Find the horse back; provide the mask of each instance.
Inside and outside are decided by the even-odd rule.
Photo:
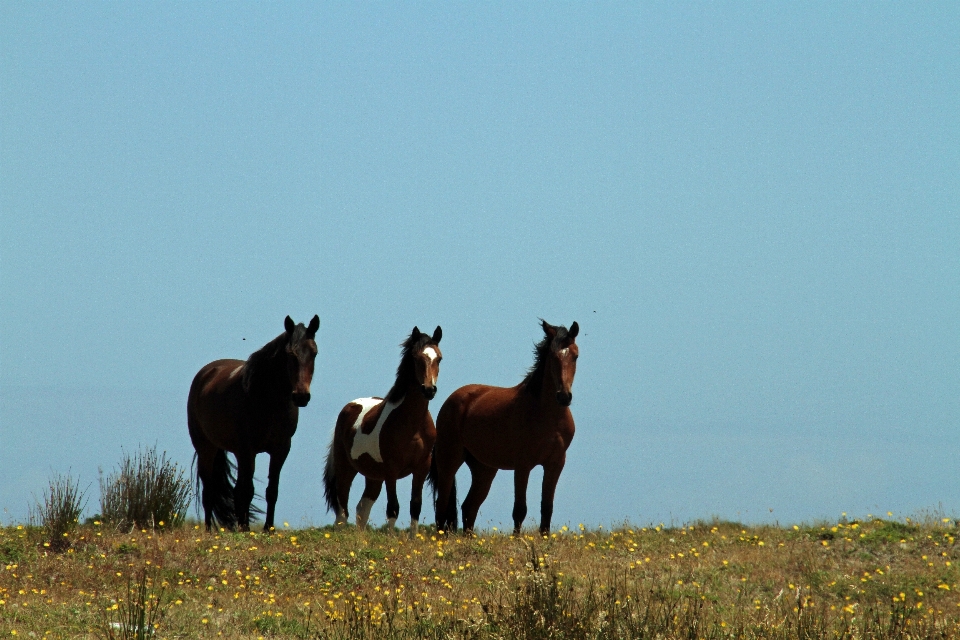
[[[568,407],[545,407],[537,398],[525,392],[521,386],[507,388],[473,384],[462,387],[454,392],[441,408],[437,418],[438,439],[457,440],[482,463],[501,469],[530,468],[556,458],[562,458],[574,435],[574,422]]]
[[[286,427],[279,430],[286,432],[296,428],[296,415],[284,411],[276,416],[265,416],[248,402],[242,383],[244,361],[231,359],[213,361],[200,369],[193,381],[188,399],[188,422],[193,436],[197,430],[218,448],[234,452],[245,450],[261,451],[272,446],[271,437],[278,435],[283,439],[289,439],[293,432],[276,434],[277,427]]]

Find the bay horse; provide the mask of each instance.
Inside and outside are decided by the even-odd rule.
[[[437,326],[433,335],[423,333],[415,326],[409,336],[402,344],[402,353],[394,384],[385,397],[360,398],[346,404],[339,414],[327,455],[324,474],[325,497],[328,508],[336,513],[336,525],[344,524],[348,516],[348,502],[351,485],[358,472],[365,477],[365,489],[356,508],[357,528],[365,528],[372,506],[378,497],[385,481],[387,489],[387,522],[390,529],[394,527],[400,511],[395,486],[398,479],[413,474],[410,507],[410,534],[416,536],[422,504],[422,488],[430,468],[436,431],[428,405],[437,393],[436,384],[442,355],[438,345],[442,336],[441,326]]]
[[[289,452],[292,438],[297,428],[299,409],[309,402],[317,348],[315,336],[319,326],[319,317],[315,315],[307,327],[286,316],[284,324],[285,331],[250,356],[246,361],[229,359],[218,360],[205,365],[195,376],[190,389],[187,406],[189,432],[196,454],[197,486],[202,485],[202,503],[206,528],[209,532],[215,519],[219,526],[249,530],[251,505],[254,492],[253,478],[256,454],[265,452],[270,455],[264,530],[269,531],[273,527],[280,471]],[[237,484],[233,486],[233,467],[226,452],[236,455]]]
[[[471,486],[462,506],[464,531],[473,531],[478,512],[499,469],[514,470],[515,501],[512,514],[515,534],[519,532],[527,513],[526,492],[530,470],[539,465],[543,467],[540,534],[549,534],[556,485],[565,463],[566,451],[574,437],[575,427],[570,407],[579,348],[574,341],[580,329],[576,321],[568,329],[541,321],[545,336],[535,347],[535,362],[521,383],[510,388],[472,384],[459,388],[443,403],[437,418],[437,440],[429,479],[434,491],[437,528],[441,531],[457,531],[457,513],[455,474],[465,461],[472,474]]]

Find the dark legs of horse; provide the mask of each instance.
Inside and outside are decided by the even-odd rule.
[[[463,528],[465,532],[473,531],[479,508],[489,493],[490,487],[499,469],[482,464],[471,456],[467,456],[467,463],[471,471],[472,479],[471,486],[462,506]]]
[[[441,448],[439,440],[433,454],[437,469],[436,479],[434,485],[436,501],[435,506],[436,524],[438,531],[447,532],[455,532],[457,528],[457,509],[455,489],[456,472],[464,462],[464,448],[453,445]]]
[[[427,473],[429,469],[429,464],[425,464],[423,470],[418,470],[413,473],[410,506],[410,535],[413,539],[418,532],[418,528],[419,520],[422,508],[422,498],[423,488]]]
[[[290,447],[289,442],[287,446],[270,452],[270,458],[268,476],[268,485],[266,489],[266,496],[267,507],[263,531],[268,531],[274,527],[275,507],[278,495],[279,476],[284,463],[289,453]]]
[[[526,496],[530,470],[518,470],[515,471],[514,479],[515,491],[515,500],[512,514],[514,525],[514,535],[519,535],[521,530],[522,525],[527,513],[527,505]]]
[[[255,453],[237,454],[237,481],[234,490],[234,503],[237,516],[237,524],[240,531],[249,531],[250,507],[254,493],[254,484],[253,479],[255,468]]]
[[[366,478],[366,483],[364,491],[360,500],[356,508],[356,521],[358,529],[365,529],[371,508],[378,497],[382,489],[383,481]]]
[[[540,533],[543,537],[549,535],[553,510],[555,490],[565,462],[565,456],[557,462],[549,465],[544,465],[544,471],[542,488]]]
[[[208,532],[212,530],[215,498],[213,486],[212,470],[213,466],[213,456],[209,455],[207,451],[198,451],[197,458],[197,474],[199,478],[201,486],[201,503],[203,508],[205,527]]]
[[[358,472],[352,465],[342,447],[335,444],[333,449],[336,481],[336,493],[338,505],[336,512],[336,524],[341,525],[347,522],[349,514],[349,495],[352,484]]]
[[[397,496],[396,485],[396,480],[386,480],[385,482],[387,494],[387,507],[386,511],[387,519],[387,526],[392,529],[395,527],[396,521],[399,514],[400,506]]]

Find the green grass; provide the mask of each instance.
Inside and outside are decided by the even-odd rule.
[[[142,619],[155,610],[156,638],[683,638],[960,638],[960,572],[957,567],[956,522],[930,519],[922,523],[872,519],[861,522],[749,527],[729,522],[698,522],[691,526],[559,531],[544,540],[532,532],[516,537],[487,531],[479,536],[440,536],[427,529],[414,541],[404,532],[325,528],[257,533],[205,533],[193,526],[121,533],[93,523],[80,526],[66,537],[70,547],[60,554],[45,546],[43,530],[24,526],[0,528],[0,636],[105,638],[106,624],[125,611],[128,619]]]

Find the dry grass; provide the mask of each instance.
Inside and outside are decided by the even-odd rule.
[[[162,523],[175,526],[183,522],[193,494],[190,479],[176,463],[166,457],[166,453],[158,454],[155,446],[133,454],[125,453],[116,472],[105,478],[101,476],[100,485],[101,497],[100,502],[101,518],[119,529],[128,531],[134,528],[154,529]]]
[[[129,584],[147,571],[142,600],[158,603],[164,613],[156,632],[157,638],[364,638],[608,638],[631,637],[692,638],[960,638],[960,574],[957,569],[956,522],[931,519],[921,524],[878,520],[782,528],[718,522],[679,528],[619,528],[614,531],[559,531],[548,539],[488,532],[478,537],[440,536],[428,531],[411,541],[406,533],[332,528],[253,533],[206,534],[193,526],[118,534],[95,524],[81,526],[68,536],[72,546],[61,554],[44,547],[42,530],[21,526],[0,528],[0,636],[103,637],[105,625],[130,605]]]
[[[46,535],[45,546],[61,552],[69,547],[69,534],[76,526],[86,504],[84,493],[79,486],[79,481],[74,481],[69,475],[65,476],[56,474],[50,481],[42,501],[37,503],[30,516],[30,521],[42,527]]]

